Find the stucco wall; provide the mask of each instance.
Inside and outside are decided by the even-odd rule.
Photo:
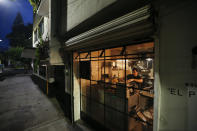
[[[49,32],[49,36],[50,42],[49,40],[50,53],[49,51],[50,63],[52,65],[63,65],[63,61],[61,56],[60,55],[59,50],[61,47],[60,42],[57,37],[57,23],[58,25],[57,16],[57,10],[56,1],[52,0],[50,0],[49,3],[49,29],[48,27]]]
[[[50,64],[53,65],[63,65],[63,61],[59,53],[60,45],[57,45],[60,43],[55,39],[51,39],[50,44],[52,44],[53,45],[54,44],[56,46],[52,46],[50,45],[49,58],[50,56]]]
[[[197,112],[196,114],[197,108],[196,104],[197,100],[197,95],[191,95],[191,83],[197,84],[197,68],[192,70],[192,48],[196,46],[197,38],[196,36],[197,32],[197,25],[196,27],[197,20],[196,16],[197,8],[197,2],[191,1],[189,2],[180,2],[175,4],[169,3],[169,5],[165,5],[160,8],[161,19],[160,20],[160,34],[159,39],[160,55],[159,57],[160,61],[159,65],[160,74],[161,94],[160,98],[159,129],[161,131],[175,131],[196,130],[197,126],[196,124]],[[192,90],[196,91],[197,87]],[[189,84],[189,86],[186,85]]]
[[[117,0],[68,0],[68,5],[67,14],[68,12],[67,19],[67,31],[71,30],[73,28],[79,24],[95,14],[104,8],[115,2]]]

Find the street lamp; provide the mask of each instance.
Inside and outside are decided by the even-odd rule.
[[[0,39],[0,42],[4,41]]]

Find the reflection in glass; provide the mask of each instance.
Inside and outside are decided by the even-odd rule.
[[[87,114],[90,115],[91,113],[91,108],[90,99],[87,99],[89,98],[82,95],[81,98],[81,111],[82,111]]]
[[[92,99],[97,102],[104,104],[104,85],[105,84],[101,83],[95,81],[91,81],[91,99]]]
[[[90,96],[90,80],[85,79],[81,79],[81,91],[82,95],[86,96]]]
[[[102,124],[104,124],[104,105],[102,104],[100,104],[94,101],[91,101],[91,117],[98,122]]]

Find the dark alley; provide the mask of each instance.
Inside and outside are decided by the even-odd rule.
[[[56,99],[54,98],[49,98],[41,92],[39,88],[32,82],[31,77],[30,75],[26,74],[16,74],[15,76],[11,76],[6,78],[5,80],[0,82],[0,106],[1,104],[0,111],[0,130],[3,131],[20,131],[24,130],[33,131],[43,131],[47,130],[68,131],[72,131],[79,130],[78,128],[74,128],[65,120],[63,111],[61,109]]]

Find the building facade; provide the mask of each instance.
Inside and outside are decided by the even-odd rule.
[[[42,90],[48,95],[55,95],[54,91],[58,89],[59,88],[56,89],[52,86],[50,85],[54,85],[55,79],[59,79],[59,77],[54,77],[57,75],[54,73],[59,72],[56,70],[63,70],[62,66],[64,65],[61,57],[59,51],[60,46],[60,42],[57,40],[57,36],[54,35],[56,31],[54,31],[56,26],[53,25],[57,24],[51,19],[55,19],[55,14],[51,13],[51,9],[57,9],[50,6],[53,6],[49,0],[42,0],[37,3],[37,11],[34,15],[33,31],[32,35],[33,39],[33,47],[36,48],[36,54],[34,62],[34,76],[39,79]],[[55,80],[58,81],[60,80]],[[65,82],[60,82],[63,83]]]
[[[54,79],[57,81],[64,82],[63,93],[61,98],[63,102],[63,106],[66,112],[66,116],[74,123],[81,119],[97,127],[113,130],[195,130],[196,126],[195,122],[196,118],[195,112],[196,90],[197,79],[196,55],[195,51],[196,47],[196,25],[197,19],[195,15],[197,4],[194,0],[186,1],[159,1],[140,1],[96,0],[97,1],[88,0],[84,1],[80,0],[64,0],[56,1],[48,0],[49,4],[49,53],[50,51],[49,60],[50,65],[55,65],[57,69],[62,69],[64,74],[63,79]],[[131,74],[134,74],[134,68],[136,68],[143,82],[133,83],[128,81]],[[54,77],[59,74],[58,72]]]

